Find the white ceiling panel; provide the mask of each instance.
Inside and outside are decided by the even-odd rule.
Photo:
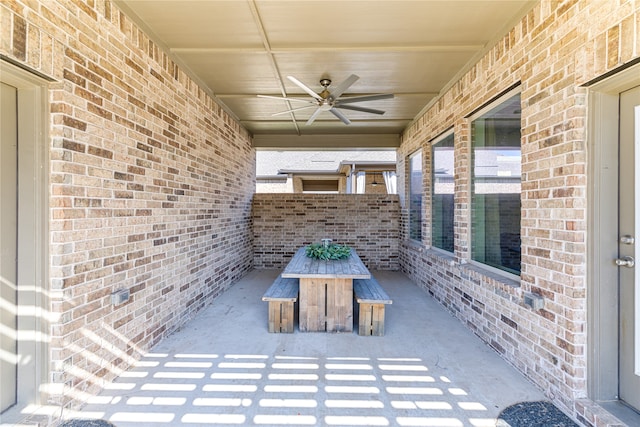
[[[298,47],[404,46],[428,45],[485,44],[513,17],[514,12],[522,8],[524,2],[503,0],[493,1],[470,0],[420,1],[413,0],[405,1],[364,1],[360,0],[344,1],[285,1],[257,0],[257,9],[273,48]]]
[[[263,48],[262,37],[252,17],[251,3],[243,0],[238,1],[176,0],[130,0],[116,3],[124,4],[127,9],[137,15],[152,32],[169,48],[190,49],[201,48],[220,49]]]
[[[310,136],[321,135],[322,144],[333,135],[339,145],[352,140],[375,145],[398,140],[388,135],[399,134],[458,75],[465,70],[538,1],[438,0],[196,0],[116,0],[117,4],[196,78],[262,143],[285,141],[282,146],[293,147],[318,141]],[[342,109],[338,110],[353,123],[346,125],[329,112],[322,112],[309,127],[304,124],[317,107],[281,115],[272,114],[307,105],[301,102],[259,98],[258,94],[280,97],[315,99],[286,77],[294,76],[316,94],[322,92],[321,79],[331,79],[329,93],[353,73],[360,78],[345,90],[342,97],[387,93],[395,95],[393,99],[369,100],[350,105],[386,111],[381,115]],[[330,96],[326,95],[322,105],[336,107]]]
[[[280,93],[280,85],[275,77],[276,73],[272,67],[269,55],[262,52],[249,53],[238,52],[183,53],[178,55],[182,62],[188,65],[190,69],[200,77],[215,94],[249,94],[254,95],[265,90],[269,93]]]

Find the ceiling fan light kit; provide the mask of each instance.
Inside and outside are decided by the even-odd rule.
[[[319,82],[323,89],[319,94],[315,92],[299,80],[292,76],[286,76],[290,81],[299,87],[313,98],[313,100],[302,99],[298,98],[280,97],[264,95],[258,95],[258,97],[298,102],[304,102],[310,105],[275,113],[271,115],[273,116],[292,113],[311,108],[316,108],[307,121],[305,125],[311,125],[321,113],[327,111],[331,113],[346,125],[348,125],[352,122],[339,110],[343,109],[380,115],[384,114],[384,111],[375,109],[351,105],[344,105],[359,102],[394,98],[394,94],[377,94],[346,97],[342,98],[342,96],[359,78],[357,75],[353,74],[335,87],[332,92],[328,89],[332,82],[329,78],[322,78]]]

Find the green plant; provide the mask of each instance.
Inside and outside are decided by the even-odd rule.
[[[351,252],[351,247],[344,245],[332,244],[326,245],[318,243],[314,243],[306,247],[306,256],[314,259],[327,260],[335,260],[344,259],[350,256]]]

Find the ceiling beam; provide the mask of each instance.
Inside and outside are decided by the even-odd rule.
[[[390,46],[334,46],[284,47],[276,48],[270,47],[260,48],[256,47],[236,48],[171,48],[171,52],[177,54],[210,54],[214,53],[237,54],[244,54],[251,53],[262,54],[267,53],[274,55],[284,53],[303,53],[305,54],[317,52],[363,52],[382,53],[389,52],[393,53],[402,52],[474,52],[479,51],[485,48],[485,44],[465,44],[461,45],[451,44],[442,44],[438,45]]]
[[[440,94],[437,92],[395,92],[393,96],[398,97],[434,97]],[[231,99],[236,98],[255,98],[257,94],[253,93],[216,93],[216,96],[219,98]],[[310,100],[311,98],[307,96],[301,95],[289,95],[288,98],[293,98],[303,100]],[[274,96],[278,97],[283,95],[276,93],[263,93],[260,95]],[[375,93],[357,93],[357,96],[361,96],[374,95],[378,94],[377,92]],[[347,95],[354,95],[351,93]],[[345,99],[349,97],[346,95]]]
[[[276,149],[299,150],[324,150],[328,149],[339,150],[368,149],[366,150],[385,149],[395,149],[399,147],[400,143],[400,136],[397,134],[338,134],[316,135],[286,135],[260,134],[253,137],[253,146],[257,149]]]
[[[255,0],[248,0],[248,4],[258,31],[262,40],[264,48],[268,54],[269,60],[275,76],[280,88],[281,96],[286,97],[286,88],[277,62],[274,55],[271,51],[271,45],[265,30],[263,22],[258,10]],[[295,119],[295,115],[291,111],[290,116],[297,133],[300,134],[300,129]],[[287,103],[289,111],[293,109],[293,107],[289,101],[284,101]]]

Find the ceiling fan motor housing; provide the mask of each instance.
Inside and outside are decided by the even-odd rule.
[[[331,102],[333,101],[333,97],[330,97],[330,93],[327,87],[331,84],[331,80],[326,78],[324,78],[320,80],[320,85],[325,89],[319,94],[324,100],[328,100]]]

